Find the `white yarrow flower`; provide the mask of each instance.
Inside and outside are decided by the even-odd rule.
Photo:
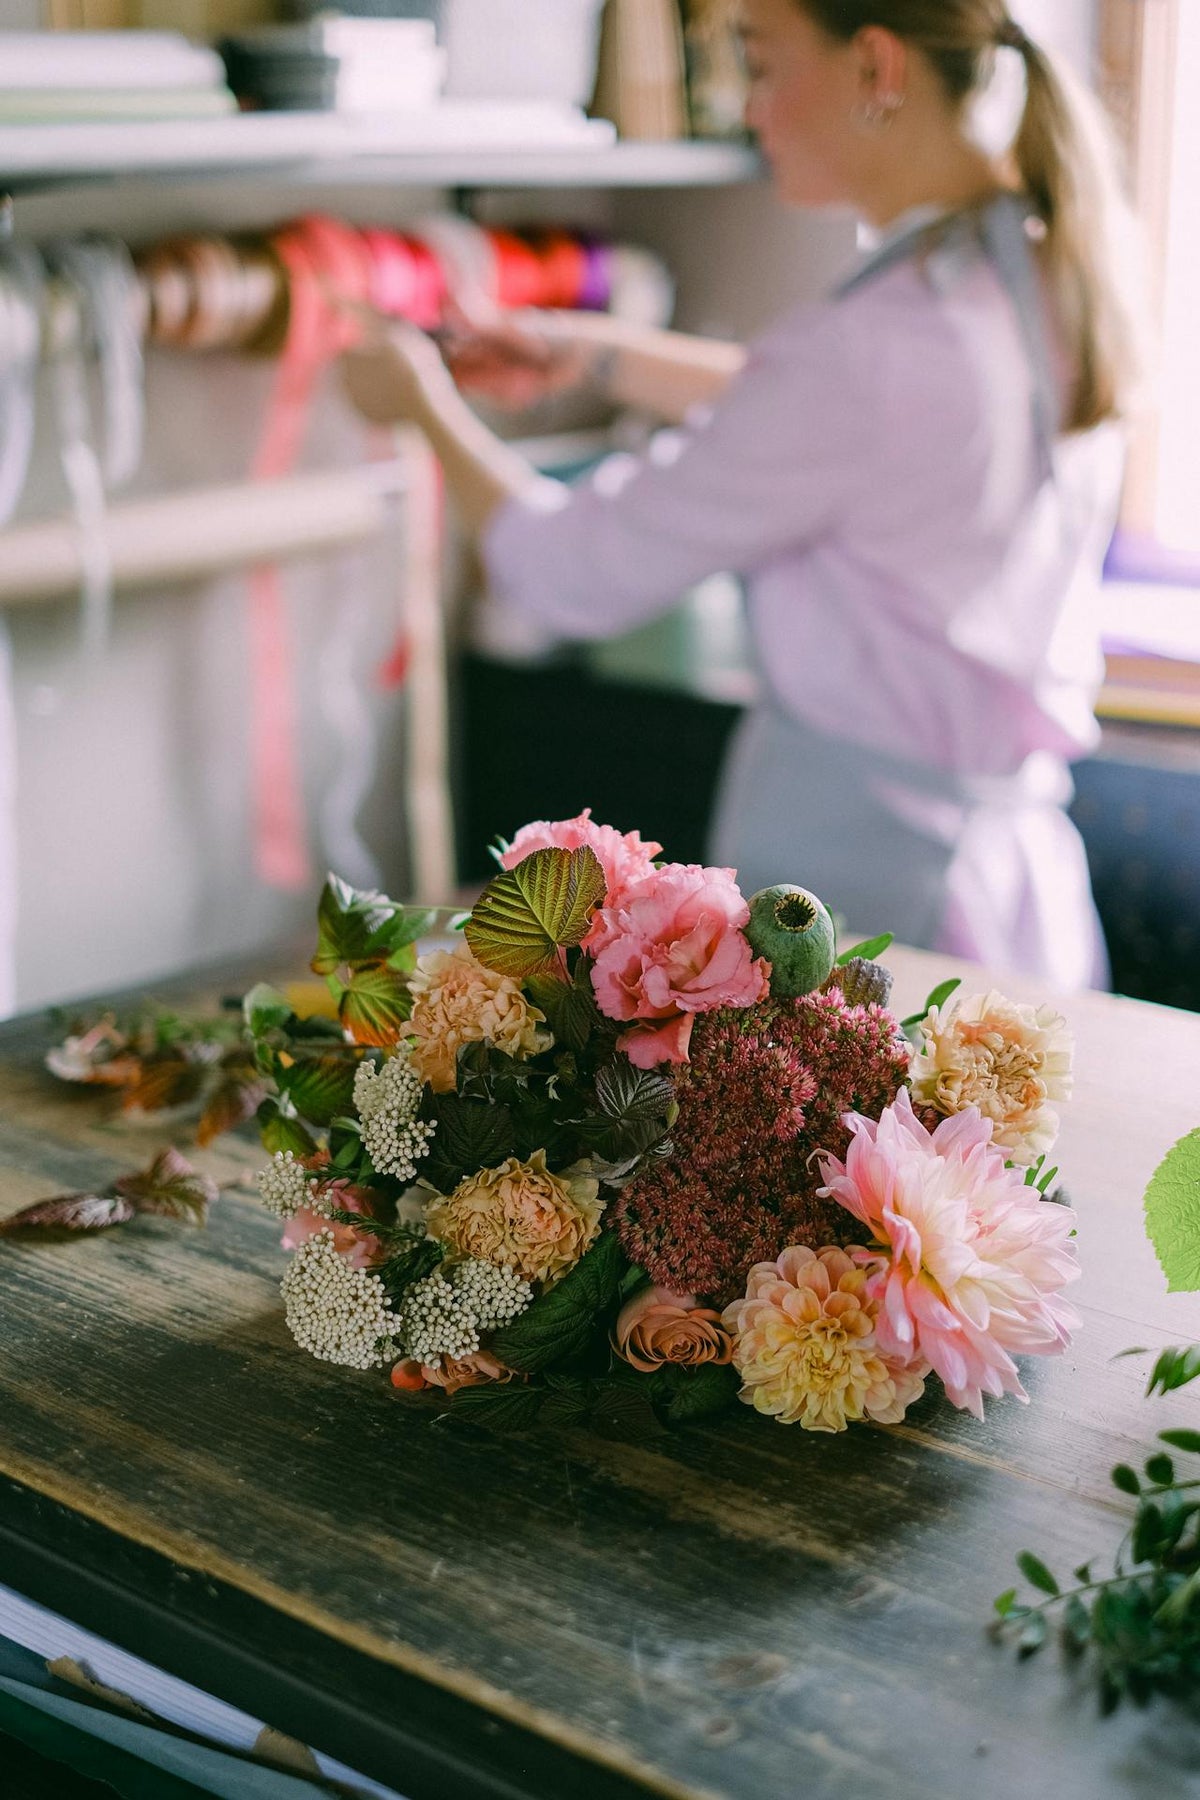
[[[353,1098],[361,1120],[364,1146],[376,1171],[408,1182],[415,1178],[417,1161],[427,1152],[437,1121],[418,1121],[415,1116],[421,1097],[423,1082],[411,1065],[407,1051],[401,1049],[378,1066],[364,1059],[356,1071]]]
[[[256,1181],[262,1199],[269,1211],[284,1219],[290,1219],[296,1212],[311,1207],[315,1178],[297,1159],[291,1150],[275,1153],[270,1164],[256,1172]]]
[[[465,1297],[438,1271],[406,1289],[401,1308],[401,1327],[406,1353],[421,1363],[434,1363],[442,1355],[457,1359],[471,1355],[480,1348],[479,1325]]]
[[[474,1317],[481,1330],[491,1331],[509,1323],[523,1312],[533,1301],[533,1288],[514,1268],[494,1264],[482,1258],[471,1258],[457,1264],[449,1272],[448,1279]]]
[[[287,1322],[298,1345],[320,1360],[361,1369],[381,1366],[394,1357],[400,1322],[389,1303],[385,1288],[378,1277],[352,1267],[336,1249],[332,1231],[324,1229],[305,1241],[296,1251],[281,1283]]]

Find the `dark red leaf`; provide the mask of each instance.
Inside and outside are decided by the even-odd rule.
[[[121,1178],[114,1184],[118,1194],[131,1203],[136,1212],[164,1215],[200,1225],[206,1222],[208,1208],[218,1198],[219,1188],[212,1178],[195,1170],[176,1148],[168,1146],[155,1159],[149,1168],[135,1175]]]
[[[86,1193],[59,1196],[31,1204],[0,1222],[0,1234],[19,1237],[35,1237],[45,1241],[60,1241],[123,1224],[134,1216],[135,1208],[131,1200],[121,1195],[104,1196]]]

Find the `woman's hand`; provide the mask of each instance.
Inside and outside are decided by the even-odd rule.
[[[423,332],[407,323],[373,320],[364,327],[362,340],[343,355],[341,370],[344,389],[357,410],[375,424],[420,423],[439,390],[451,388],[450,377],[436,344]]]
[[[462,316],[451,328],[445,342],[445,362],[461,391],[509,410],[522,410],[556,393],[580,384],[589,376],[597,350],[576,318],[558,313],[529,311],[498,315],[487,321]]]

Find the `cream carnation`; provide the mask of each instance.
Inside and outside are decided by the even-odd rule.
[[[734,1336],[733,1363],[744,1381],[739,1398],[783,1424],[799,1423],[804,1429],[835,1432],[867,1417],[882,1423],[899,1423],[909,1405],[921,1395],[926,1366],[887,1356],[881,1351],[876,1334],[878,1303],[868,1292],[870,1269],[858,1266],[850,1254],[833,1246],[815,1252],[803,1245],[786,1248],[774,1262],[756,1264],[749,1273],[746,1296],[725,1309],[722,1323]]]
[[[949,1118],[972,1106],[993,1125],[992,1143],[1016,1163],[1027,1165],[1049,1150],[1057,1136],[1059,1119],[1050,1102],[1067,1099],[1071,1093],[1072,1040],[1063,1018],[1050,1006],[1017,1005],[996,991],[965,1000],[945,1012],[934,1007],[922,1025],[922,1038],[910,1066],[913,1098]]]
[[[462,1045],[486,1040],[511,1057],[521,1060],[549,1047],[553,1037],[539,1029],[545,1016],[528,1002],[516,981],[482,965],[465,945],[452,951],[434,951],[421,956],[408,983],[415,1002],[409,1026],[414,1041],[410,1060],[420,1076],[438,1093],[455,1090],[457,1052]]]
[[[558,1176],[547,1171],[544,1153],[539,1150],[526,1163],[512,1157],[496,1168],[483,1170],[463,1180],[450,1196],[432,1203],[428,1215],[428,1230],[460,1256],[481,1259],[516,1270],[525,1280],[550,1284],[566,1274],[579,1260],[597,1236],[603,1207],[596,1178],[569,1170]]]

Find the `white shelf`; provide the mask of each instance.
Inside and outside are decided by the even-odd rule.
[[[754,179],[761,170],[756,153],[743,145],[689,141],[662,143],[616,142],[604,122],[522,116],[519,109],[462,110],[449,102],[428,113],[400,118],[350,117],[327,113],[261,113],[210,120],[21,125],[0,127],[0,191],[13,193],[103,181],[239,178],[260,173],[298,187],[338,184],[433,187],[720,186]]]

